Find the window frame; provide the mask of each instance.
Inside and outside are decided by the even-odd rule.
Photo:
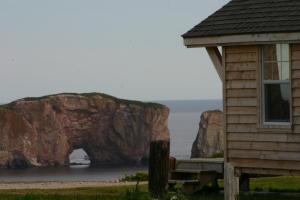
[[[289,49],[288,55],[289,53],[289,61],[280,61],[283,62],[288,62],[289,72],[289,80],[265,80],[264,74],[265,70],[265,63],[280,63],[278,62],[273,61],[265,62],[264,59],[264,50],[263,52],[264,45],[262,45],[260,54],[261,58],[260,65],[261,63],[260,72],[260,80],[261,100],[261,121],[262,128],[285,128],[290,129],[292,126],[293,119],[292,118],[293,114],[291,113],[293,112],[292,107],[293,100],[292,95],[292,69],[291,48],[291,44],[287,43],[272,43],[276,45],[279,44],[288,44],[289,46],[288,51]],[[290,92],[289,94],[290,104],[290,118],[289,122],[270,122],[266,121],[266,117],[265,92],[265,85],[267,85],[268,84],[276,84],[274,85],[283,84],[289,84],[289,88]]]

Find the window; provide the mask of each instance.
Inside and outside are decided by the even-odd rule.
[[[283,124],[289,124],[291,119],[290,109],[291,101],[290,78],[290,61],[289,44],[275,44],[273,45],[265,45],[263,48],[262,72],[262,76],[263,106],[263,120],[264,124]]]

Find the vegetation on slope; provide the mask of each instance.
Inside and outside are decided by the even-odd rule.
[[[87,97],[100,96],[104,98],[110,99],[118,103],[128,105],[135,105],[143,107],[162,108],[167,108],[163,105],[158,103],[149,102],[145,102],[133,100],[122,99],[109,95],[102,93],[59,93],[61,94],[56,94],[43,96],[39,97],[27,97],[22,99],[22,100],[27,101],[40,101],[54,96],[65,95],[83,96]],[[0,105],[0,108],[4,108],[8,109],[12,107],[16,102],[15,100],[14,102],[13,102],[6,104]]]

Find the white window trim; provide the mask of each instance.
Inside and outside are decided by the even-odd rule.
[[[261,78],[261,86],[260,84],[262,97],[261,100],[262,110],[261,114],[262,112],[262,124],[263,128],[279,128],[277,127],[284,128],[290,128],[292,124],[292,97],[291,74],[291,55],[290,44],[289,46],[289,53],[290,57],[288,63],[289,63],[289,80],[264,80],[264,64],[267,63],[279,63],[275,61],[269,61],[265,62],[264,59],[264,54],[262,49],[261,54]],[[265,107],[265,84],[285,84],[287,83],[291,86],[289,87],[290,93],[289,97],[290,101],[290,122],[270,122],[266,121],[265,116],[266,118]],[[288,61],[281,61],[283,62],[287,62]]]

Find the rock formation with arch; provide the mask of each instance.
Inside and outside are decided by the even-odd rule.
[[[64,94],[52,95],[39,98],[26,98],[4,105],[0,106],[0,167],[19,168],[34,166],[54,166],[67,165],[69,161],[68,156],[74,149],[83,148],[87,153],[90,158],[92,165],[140,164],[143,160],[147,160],[150,140],[169,140],[169,133],[167,124],[169,109],[163,105],[151,103],[144,103],[136,101],[129,101],[115,98],[104,94],[96,93],[90,93],[88,94]]]

